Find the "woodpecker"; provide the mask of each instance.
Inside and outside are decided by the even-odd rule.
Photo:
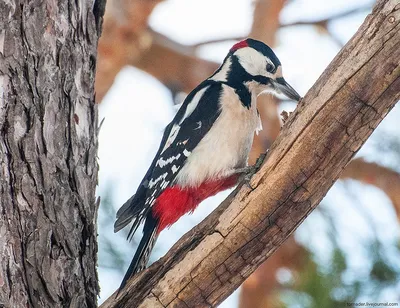
[[[300,95],[283,79],[281,63],[272,50],[262,42],[249,38],[235,44],[230,50],[222,64],[213,74],[194,89],[186,98],[172,121],[165,129],[160,146],[152,163],[134,195],[118,210],[113,232],[117,232],[133,221],[127,240],[130,240],[140,224],[144,222],[143,235],[133,259],[118,290],[122,290],[129,278],[146,267],[152,249],[160,232],[173,224],[183,215],[194,210],[203,200],[223,190],[234,187],[242,174],[248,171],[247,162],[254,136],[262,127],[256,104],[256,97],[263,92],[280,93],[298,102]]]

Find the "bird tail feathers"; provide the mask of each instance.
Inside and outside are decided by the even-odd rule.
[[[148,216],[145,223],[143,231],[144,234],[140,242],[135,254],[127,271],[119,288],[119,293],[123,289],[129,279],[135,274],[139,272],[145,268],[148,262],[150,254],[154,246],[158,236],[157,230],[158,224],[158,220],[150,216]]]

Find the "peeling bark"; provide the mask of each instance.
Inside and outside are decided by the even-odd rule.
[[[98,36],[101,29],[103,0],[97,1],[94,14],[91,1],[39,1],[13,0],[0,2],[0,238],[0,307],[96,307],[99,290],[96,269],[97,251],[96,228],[97,205],[95,199],[98,166],[96,161],[97,143],[97,108],[94,102],[94,82]]]
[[[400,97],[400,6],[397,0],[380,0],[356,34],[337,56],[309,92],[285,125],[270,151],[266,162],[250,183],[253,189],[243,186],[238,188],[205,220],[185,235],[164,257],[149,268],[131,279],[118,297],[112,296],[100,307],[215,307],[237,288],[246,278],[276,250],[320,202],[345,167]]]

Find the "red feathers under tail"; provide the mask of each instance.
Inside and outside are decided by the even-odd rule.
[[[166,188],[157,199],[152,211],[148,213],[143,231],[143,237],[138,247],[134,257],[124,278],[119,289],[122,290],[126,283],[132,276],[146,267],[150,254],[157,239],[158,235],[164,228],[173,224],[184,214],[194,211],[198,204],[207,198],[236,185],[239,176],[235,175],[228,178],[215,181],[206,182],[195,188],[182,188],[178,186],[174,186]]]
[[[159,222],[158,233],[162,231],[166,227],[171,225],[177,221],[180,217],[189,212],[194,211],[197,206],[205,199],[216,194],[221,191],[225,190],[234,186],[237,182],[239,176],[235,175],[228,178],[214,181],[203,182],[199,187],[193,187],[183,188],[176,186],[169,187],[164,190],[158,198],[152,211],[154,217],[158,218]]]

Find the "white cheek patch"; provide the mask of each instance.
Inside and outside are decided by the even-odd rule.
[[[261,53],[250,47],[246,47],[240,49],[235,52],[235,54],[238,58],[239,62],[244,69],[250,74],[254,76],[258,75],[267,76],[271,74],[266,71],[267,60],[265,56]]]

